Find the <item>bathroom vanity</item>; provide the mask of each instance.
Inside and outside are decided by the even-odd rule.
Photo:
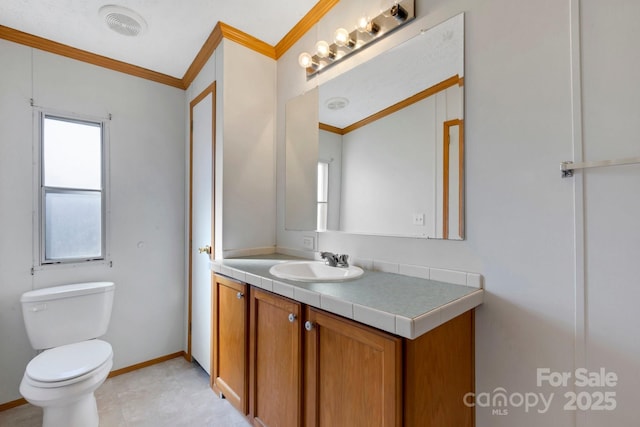
[[[269,268],[287,257],[275,255],[224,260],[213,264],[214,276],[212,283],[212,389],[226,398],[256,426],[457,426],[474,426],[473,409],[464,404],[464,395],[474,391],[474,308],[482,302],[483,290],[478,287],[439,282],[403,275],[365,270],[365,274],[356,280],[323,283],[290,281],[276,278],[269,273]]]
[[[211,387],[230,401],[254,426],[355,427],[469,427],[474,425],[474,409],[465,404],[465,396],[474,391],[474,308],[482,303],[481,275],[477,274],[386,263],[364,263],[364,274],[347,281],[290,280],[303,270],[289,266],[276,277],[273,266],[291,259],[277,254],[213,262]],[[288,100],[285,107],[285,187],[284,226],[286,231],[314,233],[327,230],[353,234],[431,239],[464,239],[464,14],[460,14],[434,26],[420,20],[397,34],[399,43],[351,68],[327,70],[321,82]],[[349,108],[335,112],[336,99]]]

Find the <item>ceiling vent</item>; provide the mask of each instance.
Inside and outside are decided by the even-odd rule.
[[[112,30],[122,35],[133,37],[142,35],[148,27],[145,21],[139,14],[132,10],[124,7],[113,5],[107,5],[99,8],[99,13],[107,26]]]
[[[349,100],[347,98],[341,97],[332,97],[326,101],[326,107],[330,110],[340,110],[345,108],[349,104]]]

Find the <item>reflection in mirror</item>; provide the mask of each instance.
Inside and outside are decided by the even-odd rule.
[[[463,126],[463,121],[458,119],[444,121],[443,170],[443,176],[442,193],[443,201],[442,208],[442,239],[451,239],[464,238],[464,225],[463,221],[464,205],[462,186],[464,169],[463,165],[464,153]]]
[[[332,230],[354,233],[449,239],[464,239],[464,211],[463,50],[463,16],[459,15],[387,51],[320,86],[317,93],[307,94],[316,98],[318,147],[313,160],[305,159],[304,171],[297,165],[297,175],[289,174],[289,161],[300,161],[300,148],[289,147],[304,138],[300,135],[287,137],[287,168],[286,183],[287,215],[285,223],[287,229]],[[301,101],[296,98],[287,104],[287,133],[299,126],[290,123],[289,109]],[[307,207],[289,211],[289,203],[304,203]],[[310,212],[310,193],[314,199],[313,216]],[[306,210],[304,218],[294,216]]]
[[[315,220],[316,216],[316,196],[317,176],[315,172],[318,159],[318,91],[315,89],[303,95],[288,101],[285,110],[285,151],[286,155],[285,208],[285,222],[288,230],[312,230],[316,228]]]

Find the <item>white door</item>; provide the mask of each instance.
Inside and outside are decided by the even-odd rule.
[[[213,216],[213,181],[212,177],[213,169],[214,136],[213,132],[215,92],[209,89],[191,103],[192,136],[191,183],[191,302],[191,356],[210,374],[211,311],[211,283],[212,273],[210,267],[210,260],[212,256],[213,238],[212,234]]]

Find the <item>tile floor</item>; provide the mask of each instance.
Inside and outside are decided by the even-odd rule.
[[[209,387],[209,376],[198,365],[189,363],[182,356],[165,362],[108,379],[96,392],[101,427],[179,427],[249,427],[247,420],[241,415],[224,399],[219,399]],[[42,413],[41,409],[28,404],[0,412],[0,427],[40,427],[42,422]]]

